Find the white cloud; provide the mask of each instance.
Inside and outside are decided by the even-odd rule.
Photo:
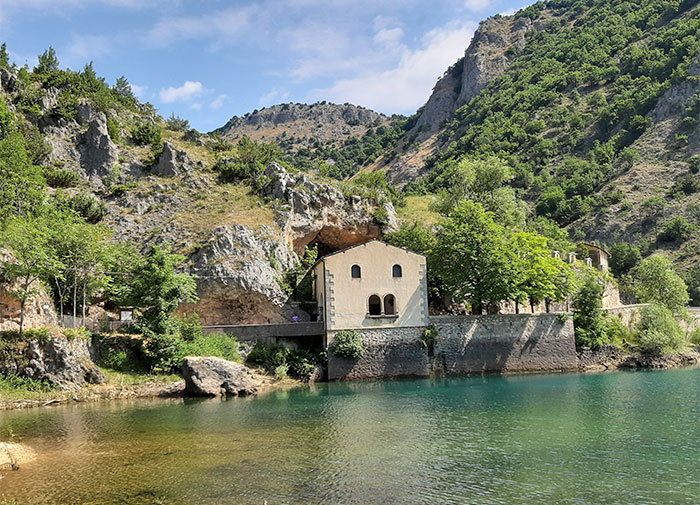
[[[452,23],[431,31],[423,36],[421,48],[411,51],[405,46],[400,46],[400,56],[392,64],[383,67],[376,66],[356,76],[337,80],[330,88],[313,90],[309,99],[314,100],[324,99],[340,103],[347,102],[360,104],[380,111],[395,112],[412,112],[426,101],[437,78],[452,64],[461,57],[471,38],[476,25],[472,23],[462,24]]]
[[[498,3],[497,1],[489,0],[465,0],[464,5],[467,9],[476,12],[481,12],[485,10],[494,4]]]
[[[284,103],[289,97],[289,92],[275,88],[274,88],[259,98],[258,104],[260,107],[264,107],[281,103]]]
[[[229,95],[225,94],[219,94],[209,105],[210,108],[215,110],[221,108],[227,100]]]
[[[171,103],[177,101],[183,101],[190,100],[201,95],[204,91],[204,88],[201,82],[197,81],[186,81],[181,87],[169,87],[160,90],[159,95],[161,102],[166,103]]]
[[[149,86],[145,85],[138,85],[131,83],[129,85],[134,95],[140,100],[144,100],[146,97],[146,92]]]
[[[112,44],[108,38],[103,36],[75,34],[72,34],[72,39],[68,48],[67,57],[68,63],[75,66],[79,66],[90,61],[94,60],[103,55],[109,52]]]
[[[241,33],[251,26],[251,18],[258,8],[254,5],[240,8],[232,8],[196,17],[190,16],[165,18],[157,22],[149,32],[147,37],[150,42],[156,45],[166,45],[174,41],[180,41],[190,39],[210,38],[215,40],[219,43]]]

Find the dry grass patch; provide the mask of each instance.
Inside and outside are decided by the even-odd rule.
[[[435,199],[435,195],[422,195],[418,196],[406,196],[406,205],[397,209],[397,214],[400,219],[407,222],[418,222],[424,225],[434,225],[439,219],[439,214],[430,209],[430,204]]]

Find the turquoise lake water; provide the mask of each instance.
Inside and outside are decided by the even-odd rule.
[[[543,504],[695,504],[700,502],[700,368],[657,372],[637,372],[590,375],[569,374],[325,384],[265,394],[260,397],[228,400],[164,400],[86,404],[0,413],[0,435],[6,439],[8,434],[37,450],[39,459],[0,479],[0,495],[23,504],[264,504]]]

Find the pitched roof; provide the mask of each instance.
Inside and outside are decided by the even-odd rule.
[[[358,247],[363,246],[375,242],[385,245],[385,246],[401,250],[410,254],[413,254],[425,258],[426,256],[422,254],[417,253],[401,247],[389,244],[378,239],[371,239],[371,240],[341,249],[332,253],[326,255],[318,259],[312,268],[315,268],[318,264],[326,259],[326,258],[347,252]]]

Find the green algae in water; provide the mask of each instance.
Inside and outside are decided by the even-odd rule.
[[[39,459],[0,479],[0,494],[24,504],[263,504],[464,504],[638,504],[698,503],[700,492],[700,369],[591,375],[550,375],[324,384],[241,399],[115,402],[0,413],[0,433],[12,433],[39,453]]]

